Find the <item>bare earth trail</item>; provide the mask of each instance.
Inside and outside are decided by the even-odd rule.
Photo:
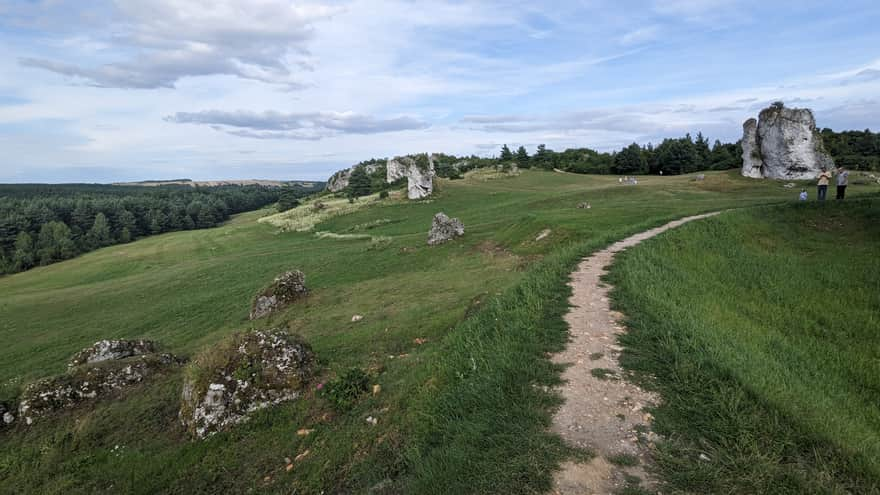
[[[626,330],[619,323],[622,315],[610,309],[607,287],[601,281],[615,254],[670,229],[691,221],[717,215],[720,211],[680,219],[622,240],[582,261],[572,276],[570,285],[574,291],[570,300],[572,307],[565,318],[570,330],[570,340],[565,350],[554,356],[554,362],[570,365],[562,375],[565,384],[559,389],[565,401],[553,419],[552,429],[570,445],[589,449],[597,455],[591,461],[582,463],[566,462],[555,476],[553,493],[560,495],[610,494],[640,479],[642,488],[651,489],[655,484],[643,467],[649,462],[650,447],[656,437],[650,430],[651,416],[644,409],[658,402],[656,396],[623,379],[623,373],[618,361],[618,336]]]

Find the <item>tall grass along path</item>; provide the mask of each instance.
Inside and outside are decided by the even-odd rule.
[[[655,437],[650,428],[652,418],[645,408],[656,403],[655,395],[626,380],[618,360],[620,349],[616,341],[624,329],[619,323],[621,315],[610,308],[607,286],[600,282],[617,253],[665,231],[691,221],[717,215],[719,211],[680,219],[629,237],[593,254],[580,263],[570,282],[572,290],[571,308],[565,318],[570,330],[570,341],[565,350],[554,356],[554,362],[567,365],[560,391],[565,401],[553,419],[552,429],[570,445],[592,451],[597,455],[587,462],[566,462],[554,478],[554,493],[559,495],[597,493],[609,493],[637,485],[651,487],[654,483],[645,470],[649,448]]]

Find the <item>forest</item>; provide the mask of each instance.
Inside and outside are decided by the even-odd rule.
[[[180,186],[142,187],[89,184],[0,184],[0,274],[14,273],[64,260],[101,247],[128,242],[141,237],[172,231],[215,227],[234,214],[259,208],[277,201],[281,195],[306,196],[324,185],[319,183],[314,190],[298,185],[285,187],[245,186],[198,187]]]

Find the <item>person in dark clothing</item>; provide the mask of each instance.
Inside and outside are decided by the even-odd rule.
[[[845,195],[845,191],[848,184],[848,176],[849,172],[843,167],[839,167],[837,175],[837,191],[836,200],[843,200]]]

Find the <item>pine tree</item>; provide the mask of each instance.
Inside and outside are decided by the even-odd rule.
[[[504,144],[501,149],[500,158],[501,161],[504,162],[510,161],[514,158],[512,153],[507,144]]]
[[[354,198],[369,195],[372,191],[371,181],[366,172],[365,167],[360,166],[353,168],[349,181],[349,196]]]
[[[36,249],[40,264],[45,265],[73,257],[76,253],[76,249],[72,237],[71,229],[65,223],[58,221],[52,221],[43,225],[41,229],[38,237]]]
[[[530,168],[529,157],[528,153],[524,146],[519,146],[516,153],[516,162],[520,168]]]

